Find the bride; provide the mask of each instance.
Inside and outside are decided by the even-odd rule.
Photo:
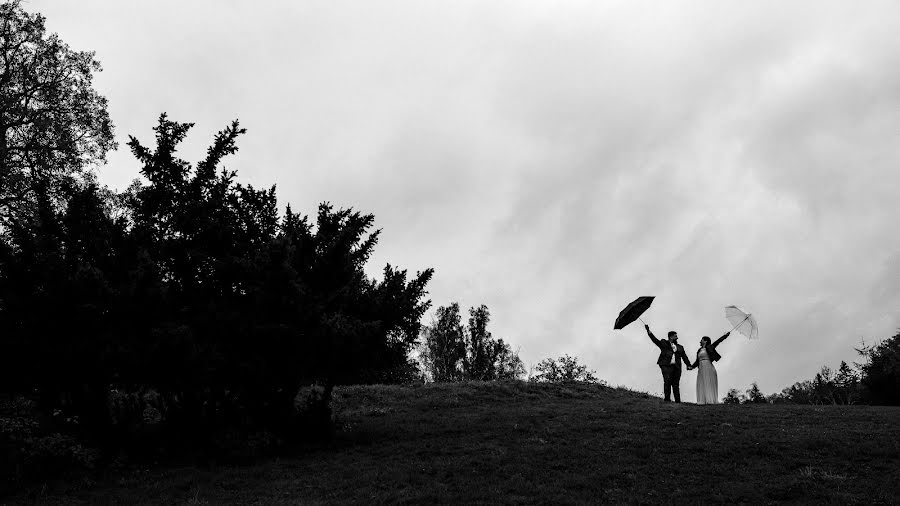
[[[696,383],[696,404],[718,404],[718,384],[717,373],[713,363],[722,357],[716,350],[716,346],[725,340],[731,333],[727,332],[714,342],[707,336],[702,337],[695,362],[688,367],[689,370],[699,367]]]

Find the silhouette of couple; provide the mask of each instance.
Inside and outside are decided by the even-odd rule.
[[[721,358],[715,347],[729,336],[730,332],[726,333],[714,342],[707,336],[702,337],[696,358],[693,364],[689,362],[684,350],[683,346],[679,345],[677,332],[669,331],[667,340],[658,340],[650,330],[649,326],[645,324],[645,328],[651,340],[661,351],[657,361],[661,371],[663,379],[665,401],[670,403],[673,393],[675,403],[680,403],[680,382],[682,371],[682,360],[689,370],[699,368],[697,379],[697,404],[718,404],[718,388],[717,373],[713,363]]]

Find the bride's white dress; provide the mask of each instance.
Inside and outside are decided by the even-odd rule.
[[[696,404],[718,404],[718,382],[716,369],[710,360],[705,348],[701,348],[698,354],[698,373],[696,383]]]

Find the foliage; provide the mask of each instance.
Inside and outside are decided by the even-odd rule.
[[[900,333],[874,346],[868,346],[864,343],[856,350],[863,359],[863,363],[855,363],[851,366],[843,360],[836,371],[824,365],[811,380],[800,381],[784,389],[780,393],[769,396],[769,401],[777,403],[812,404],[829,404],[848,405],[862,403],[867,404],[900,405]]]
[[[543,359],[535,368],[538,373],[530,378],[531,381],[539,383],[566,383],[570,382],[597,383],[606,384],[602,381],[597,379],[595,375],[596,371],[589,370],[587,366],[579,363],[577,357],[573,357],[566,354],[556,359],[550,358]]]
[[[521,379],[525,376],[526,372],[524,364],[520,358],[518,352],[514,352],[511,348],[509,344],[500,339],[498,343],[499,350],[497,354],[495,370],[497,380],[517,380]]]
[[[848,405],[857,403],[861,393],[859,384],[860,378],[860,374],[858,370],[850,367],[845,361],[842,360],[834,379],[834,393],[836,404],[844,404]]]
[[[470,308],[467,331],[465,335],[466,348],[467,352],[463,358],[463,372],[468,379],[479,380],[492,380],[496,375],[495,369],[501,344],[492,338],[491,332],[487,330],[490,315],[487,307],[483,304],[477,308]]]
[[[107,101],[92,88],[93,74],[102,70],[93,52],[75,52],[55,34],[46,34],[45,19],[39,14],[31,14],[22,9],[22,1],[14,0],[0,4],[0,56],[2,67],[0,71],[0,224],[6,225],[35,210],[31,208],[39,198],[48,198],[57,203],[63,199],[74,177],[82,173],[89,165],[105,161],[106,152],[116,147],[112,124],[107,112]]]
[[[893,336],[872,347],[864,347],[857,351],[865,358],[865,362],[861,366],[861,375],[860,382],[863,389],[862,394],[867,402],[874,404],[891,405],[900,405],[900,331]]]
[[[779,393],[772,394],[770,397],[770,402],[775,403],[810,404],[819,404],[818,399],[815,393],[811,379],[803,381],[797,382],[793,385],[785,388]]]
[[[463,377],[463,370],[461,365],[466,356],[466,350],[465,329],[461,322],[458,303],[454,302],[447,306],[442,306],[437,308],[431,325],[423,329],[424,345],[422,354],[426,370],[430,375],[433,382],[446,382],[461,381]]]
[[[501,379],[513,380],[521,378],[525,372],[524,366],[517,353],[513,352],[509,344],[500,339],[495,339],[487,328],[491,314],[485,305],[469,309],[468,325],[462,325],[459,310],[459,303],[453,302],[449,306],[437,308],[431,327],[424,328],[421,352],[421,360],[426,373],[436,382],[448,382],[470,380],[487,381]]]
[[[768,401],[774,403],[813,404],[835,404],[848,405],[860,402],[862,393],[860,386],[860,371],[842,361],[836,373],[829,367],[823,366],[812,380],[799,381],[789,387],[784,388],[780,393],[773,394],[768,397]]]
[[[0,483],[0,495],[20,483],[45,480],[56,477],[64,473],[73,474],[93,470],[99,461],[100,453],[97,449],[85,446],[75,438],[57,431],[49,430],[37,421],[34,410],[35,404],[21,395],[0,401],[0,475],[3,479]],[[69,423],[76,422],[70,418]]]
[[[742,404],[746,402],[746,398],[744,394],[741,393],[736,389],[733,388],[728,390],[722,401],[725,404]]]
[[[746,395],[742,402],[743,403],[755,404],[766,403],[768,402],[766,397],[760,390],[756,382],[753,382],[750,388],[746,391]]]
[[[110,445],[132,444],[135,448],[180,450],[191,447],[208,454],[221,447],[233,454],[235,437],[267,442],[282,440],[288,447],[302,438],[328,437],[328,406],[319,406],[312,416],[295,406],[295,396],[302,386],[318,382],[328,391],[336,384],[392,381],[411,376],[409,354],[419,334],[419,320],[431,302],[423,299],[432,269],[411,276],[387,264],[380,281],[366,277],[363,269],[379,238],[373,216],[321,203],[314,221],[288,210],[278,217],[274,187],[262,190],[235,182],[235,172],[218,170],[223,158],[237,150],[235,139],[245,131],[235,122],[217,134],[205,157],[195,166],[176,157],[176,149],[192,126],[160,116],[153,150],[132,138],[128,144],[141,164],[145,182],[135,182],[125,194],[115,195],[87,178],[75,185],[65,206],[58,206],[46,195],[38,199],[35,213],[11,224],[0,246],[0,343],[7,352],[1,373],[4,387],[17,392],[38,391],[38,409],[45,414],[59,410],[80,420],[79,433]],[[143,423],[148,411],[159,422]],[[133,398],[123,399],[116,391],[132,392]],[[319,403],[327,405],[331,394],[325,394]]]

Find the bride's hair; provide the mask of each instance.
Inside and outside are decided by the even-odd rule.
[[[707,336],[703,336],[701,339],[701,343],[705,343],[707,345],[711,344],[711,339]]]

